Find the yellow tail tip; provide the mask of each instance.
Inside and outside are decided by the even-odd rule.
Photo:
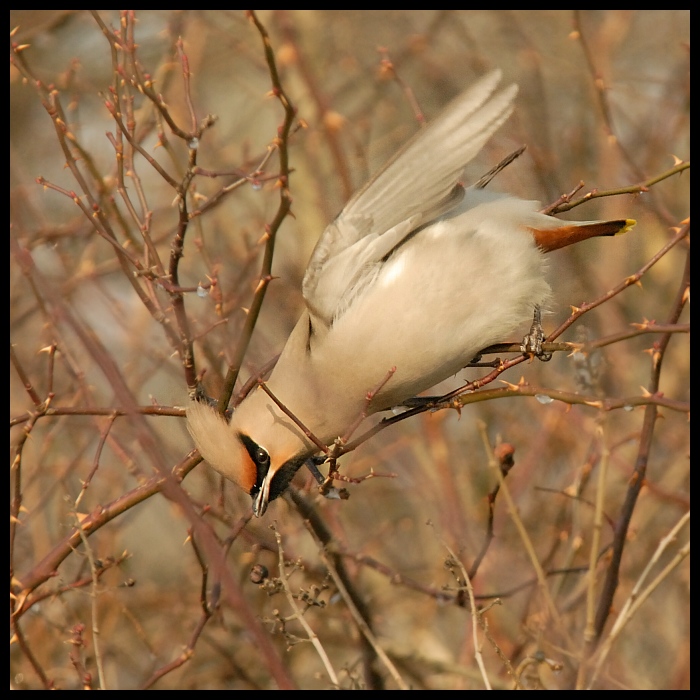
[[[616,235],[620,235],[632,229],[636,224],[636,220],[632,219],[626,219],[625,221],[625,225],[620,229]]]

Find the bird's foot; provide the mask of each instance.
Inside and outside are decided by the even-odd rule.
[[[524,336],[521,346],[521,351],[526,354],[536,357],[540,360],[545,362],[551,360],[552,353],[544,351],[543,346],[545,335],[541,323],[541,310],[539,305],[535,305],[533,321],[528,335]]]

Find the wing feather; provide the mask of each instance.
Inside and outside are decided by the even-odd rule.
[[[418,228],[450,211],[461,201],[464,191],[459,181],[467,164],[481,149],[488,139],[510,115],[518,88],[513,84],[495,94],[502,73],[495,69],[451,102],[437,118],[417,134],[361,189],[352,197],[338,217],[326,228],[313,252],[303,282],[303,292],[313,320],[329,326],[374,279],[384,259]]]

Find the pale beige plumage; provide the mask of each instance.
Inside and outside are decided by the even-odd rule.
[[[627,229],[634,222],[563,222],[537,212],[538,203],[464,186],[460,182],[464,168],[511,112],[516,86],[496,92],[501,72],[493,71],[452,102],[435,121],[419,133],[355,196],[323,233],[311,257],[301,288],[307,306],[289,339],[266,386],[323,445],[344,434],[366,407],[367,392],[377,387],[393,367],[396,371],[369,404],[369,413],[394,407],[455,373],[486,346],[509,339],[549,297],[543,251],[597,235],[610,235]],[[281,493],[302,463],[319,449],[261,388],[256,389],[237,407],[229,424],[208,405],[192,402],[187,412],[189,429],[202,456],[215,468],[254,496],[254,512],[261,516],[270,501]]]

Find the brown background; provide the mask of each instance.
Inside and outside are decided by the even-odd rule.
[[[417,128],[409,90],[428,118],[474,79],[495,66],[521,87],[514,115],[469,168],[476,178],[514,148],[527,143],[528,152],[499,177],[494,187],[548,204],[584,180],[583,191],[624,187],[658,176],[689,155],[689,13],[683,11],[269,11],[258,14],[269,31],[283,86],[307,126],[290,138],[292,212],[279,231],[272,283],[245,363],[244,378],[280,350],[301,309],[300,282],[311,248],[352,191]],[[386,431],[344,459],[343,473],[395,475],[347,485],[352,497],[344,502],[321,500],[303,474],[296,479],[324,523],[376,634],[407,685],[435,689],[482,688],[468,608],[436,599],[443,586],[453,596],[459,583],[445,565],[448,545],[469,569],[485,539],[487,495],[496,482],[477,424],[481,420],[491,443],[508,442],[517,450],[508,488],[546,577],[547,597],[539,590],[524,542],[502,495],[496,502],[494,538],[473,582],[476,594],[501,599],[486,615],[489,633],[525,688],[574,686],[585,650],[587,577],[596,499],[605,513],[600,548],[608,546],[637,458],[645,408],[600,413],[592,407],[511,397],[413,418]],[[144,497],[102,527],[67,556],[31,596],[46,596],[20,618],[11,650],[11,682],[16,688],[69,687],[98,683],[94,625],[106,688],[146,686],[191,643],[193,657],[155,682],[157,688],[325,688],[331,684],[315,648],[289,635],[307,636],[297,621],[279,622],[293,612],[283,591],[270,595],[247,580],[251,564],[262,563],[277,577],[280,557],[271,524],[275,522],[287,559],[300,562],[287,587],[295,594],[319,586],[325,607],[313,606],[305,615],[344,687],[397,687],[382,662],[373,661],[376,679],[363,666],[361,636],[295,506],[280,498],[262,519],[235,530],[251,499],[227,484],[221,501],[219,478],[204,464],[190,473],[179,492]],[[111,419],[90,409],[123,407],[122,385],[139,406],[183,407],[188,395],[181,362],[134,291],[108,245],[68,195],[36,184],[36,177],[82,196],[36,88],[13,68],[10,75],[10,171],[11,239],[31,254],[32,275],[11,257],[11,339],[17,359],[10,371],[12,460],[21,446],[21,483],[15,461],[10,488],[23,504],[13,536],[14,573],[21,584],[76,526],[76,517],[104,507],[181,461],[191,447],[182,415]],[[138,12],[137,54],[178,123],[190,128],[176,39],[182,36],[191,71],[191,97],[198,119],[214,113],[219,120],[201,139],[197,165],[210,172],[252,171],[274,139],[283,114],[274,97],[258,31],[240,12]],[[188,226],[179,283],[190,288],[216,275],[219,298],[187,293],[185,305],[206,390],[215,397],[250,304],[260,263],[260,237],[279,205],[274,178],[235,190]],[[121,243],[140,234],[117,191],[114,148],[106,134],[117,129],[104,103],[115,80],[109,44],[90,13],[12,11],[15,39],[32,74],[57,89],[70,131],[89,157],[76,160],[92,191],[117,202],[112,219]],[[573,218],[631,217],[639,222],[634,232],[619,239],[592,242],[552,255],[551,270],[556,303],[544,325],[553,329],[583,302],[595,300],[641,268],[667,242],[688,211],[689,177],[686,173],[657,183],[648,193],[598,199],[568,214]],[[689,686],[688,561],[665,578],[616,642],[595,686],[608,688],[684,688]],[[612,611],[602,640],[660,541],[688,508],[688,427],[686,411],[663,409],[654,433],[646,483],[632,519]],[[652,268],[642,281],[588,314],[561,339],[574,340],[582,326],[593,340],[630,330],[630,323],[668,320],[681,280],[687,247],[683,242]],[[599,385],[585,393],[616,399],[641,396],[650,382],[653,335],[640,335],[603,348]],[[200,517],[224,540],[234,530],[221,603],[198,636],[202,571],[187,534]],[[139,212],[150,211],[150,236],[166,262],[178,218],[174,191],[140,155],[134,161],[145,203],[128,177],[129,194]],[[133,107],[144,149],[177,181],[188,166],[186,145],[167,131],[168,146],[159,145],[153,106],[136,92]],[[503,378],[562,391],[578,391],[572,359],[561,352],[549,363],[522,364]],[[689,343],[683,333],[671,337],[659,388],[669,400],[688,401]],[[480,632],[487,676],[494,687],[514,687],[505,663]],[[76,410],[31,421],[33,403],[16,368],[21,367],[42,401],[53,390],[52,407]],[[199,177],[189,190],[192,211],[237,176]],[[198,543],[209,568],[208,591],[220,580],[210,549]],[[169,296],[144,280],[143,288],[170,315]],[[654,567],[650,582],[686,540],[686,531]],[[90,572],[127,551],[129,556],[93,581]],[[606,481],[598,483],[600,455],[610,451]],[[85,624],[84,648],[65,643]],[[118,28],[118,13],[100,12],[105,24]],[[471,369],[443,388],[480,375]],[[608,562],[604,553],[597,568],[601,582]],[[279,164],[273,156],[266,171],[274,177]],[[555,674],[538,653],[562,667]],[[76,506],[83,482],[98,468]]]

